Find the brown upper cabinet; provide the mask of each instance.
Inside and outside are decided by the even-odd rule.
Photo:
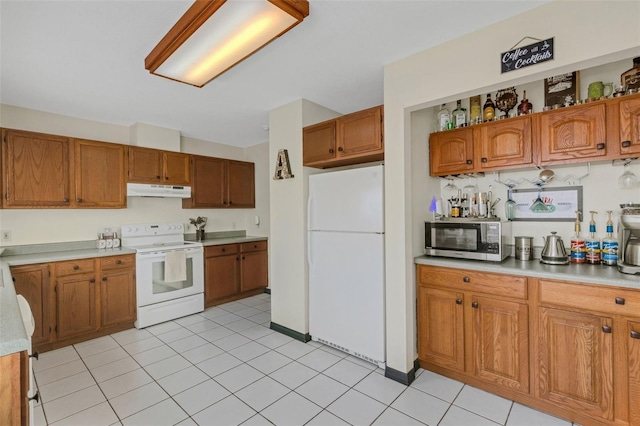
[[[384,160],[383,115],[383,106],[378,106],[303,128],[303,164],[310,167],[327,168]]]
[[[502,120],[482,124],[470,127],[434,133],[430,134],[430,174],[435,177],[531,166],[576,163],[640,156],[640,95],[632,95]]]
[[[191,183],[189,161],[190,155],[177,152],[157,150],[152,148],[132,147],[128,147],[128,181],[139,183],[157,183],[171,185],[188,185]]]
[[[9,129],[3,129],[2,159],[3,197],[2,206],[8,208],[125,208],[126,204],[124,146],[120,145]]]
[[[640,96],[634,97],[636,98],[621,101],[619,105],[619,118],[620,140],[620,152],[625,156],[638,156],[640,153]]]
[[[76,193],[75,202],[78,207],[97,207],[101,208],[112,207],[117,208],[126,207],[125,156],[125,150],[124,145],[84,140],[75,140],[75,187]]]
[[[183,208],[255,208],[255,167],[254,163],[210,157],[192,155],[191,175],[192,189],[191,199],[183,199]]]
[[[469,127],[443,132],[432,133],[430,137],[430,173],[434,176],[439,176],[452,174],[469,173],[473,172],[475,169],[473,158],[474,153],[473,138],[473,129]]]
[[[532,164],[533,157],[532,150],[532,120],[530,116],[524,116],[506,120],[483,124],[476,126],[434,133],[430,136],[430,173],[434,176],[439,176],[510,168]]]
[[[8,129],[3,129],[2,134],[3,141],[2,149],[3,190],[2,205],[6,208],[55,207],[71,207],[71,173],[72,164],[71,157],[72,153],[70,140],[66,137],[49,135]]]
[[[540,152],[542,164],[564,163],[568,160],[593,159],[599,157],[606,157],[607,153],[606,126],[606,105],[602,102],[587,104],[540,113]]]
[[[481,171],[499,169],[532,164],[532,120],[530,116],[521,116],[516,118],[496,122],[489,125],[482,125],[474,130],[474,148],[478,151],[479,159],[476,163]]]

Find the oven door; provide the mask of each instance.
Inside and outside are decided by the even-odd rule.
[[[187,279],[183,281],[168,282],[164,280],[165,264],[165,252],[161,251],[142,253],[138,253],[136,257],[137,270],[136,285],[138,306],[144,306],[192,295],[204,292],[204,271],[203,248],[187,248],[186,265]]]

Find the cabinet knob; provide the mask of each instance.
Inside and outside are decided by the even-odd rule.
[[[604,325],[603,327],[602,325],[602,331],[605,333],[611,333],[612,331],[611,327],[609,326]]]
[[[630,337],[636,339],[640,339],[640,332],[634,331],[632,330],[630,333]]]
[[[341,152],[344,150],[343,147],[338,147],[338,151]]]
[[[232,201],[229,201],[228,204],[231,205],[232,205]]]
[[[458,298],[457,300],[456,298],[456,304],[461,305],[462,303],[462,299]]]
[[[255,243],[254,248],[257,248],[257,244],[256,245]]]
[[[156,177],[157,179],[161,179],[161,176],[157,175]]]
[[[91,283],[95,283],[95,279],[93,278],[88,281]]]
[[[74,265],[73,268],[75,270],[79,270],[79,266],[78,265]]]
[[[482,163],[487,163],[487,161],[488,161],[486,157],[482,157],[481,160]]]
[[[466,277],[463,277],[463,282],[468,283],[470,282],[470,278],[468,276],[464,276]]]
[[[116,260],[116,264],[120,265],[121,263],[122,265],[122,260]]]
[[[625,304],[625,300],[624,298],[616,297],[615,299],[615,303],[619,305],[623,305]]]
[[[472,302],[472,308],[478,308],[478,302]]]
[[[332,154],[334,153],[334,149],[329,149],[329,153]]]
[[[621,145],[623,148],[627,148],[631,146],[631,141],[627,140],[626,141],[622,141],[621,144]]]
[[[28,356],[31,358],[35,358],[37,361],[39,358],[39,352],[37,351],[32,354]]]
[[[102,281],[105,282],[107,281],[107,277],[106,276],[102,278]]]
[[[65,202],[69,202],[69,198],[64,198],[63,201]]]
[[[472,163],[472,160],[468,159],[467,161],[466,159],[466,164],[469,165],[473,164]]]
[[[242,256],[242,259],[245,260],[245,256]]]
[[[605,144],[603,143],[598,143],[596,146],[597,150],[603,150],[605,148]]]
[[[222,248],[221,251],[224,252],[227,250],[224,248]]]
[[[28,398],[29,401],[33,400],[37,402],[35,403],[38,403],[40,398],[39,395],[39,391],[36,391],[35,395],[32,397],[28,397]]]
[[[83,200],[81,198],[77,198],[76,201],[76,202],[81,203]]]
[[[167,176],[165,176],[165,180],[169,180],[169,177]]]

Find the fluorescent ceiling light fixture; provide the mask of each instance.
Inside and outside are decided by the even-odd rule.
[[[298,24],[309,14],[308,0],[197,0],[185,13],[145,59],[145,68],[153,74],[200,87],[204,85]]]

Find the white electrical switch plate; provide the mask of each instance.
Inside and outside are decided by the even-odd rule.
[[[254,221],[255,225],[259,225],[260,223],[260,217],[256,215],[254,219]]]

